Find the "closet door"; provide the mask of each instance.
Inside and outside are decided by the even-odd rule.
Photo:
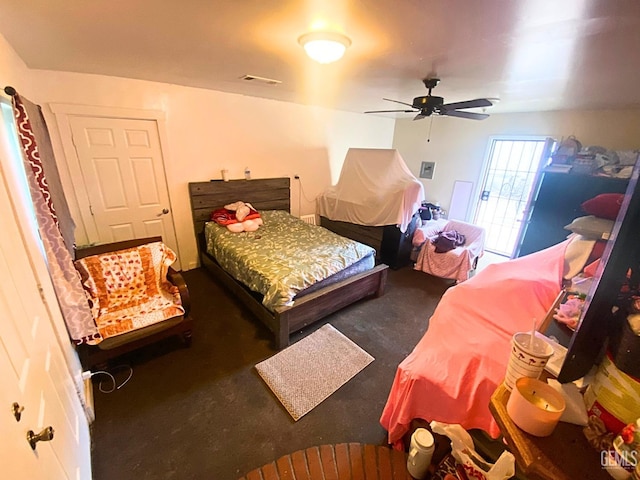
[[[90,204],[90,213],[99,237],[93,240],[97,243],[108,243],[160,235],[164,242],[176,252],[178,251],[167,185],[165,178],[163,156],[156,121],[150,120],[69,116],[70,124],[76,153]]]

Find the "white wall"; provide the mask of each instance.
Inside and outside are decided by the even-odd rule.
[[[482,121],[475,121],[457,118],[437,117],[433,119],[430,142],[426,142],[431,119],[416,121],[405,119],[397,120],[392,148],[397,149],[413,173],[418,177],[422,160],[436,162],[434,179],[419,179],[424,183],[426,199],[434,203],[438,200],[444,209],[448,211],[454,182],[458,180],[473,182],[475,193],[479,191],[479,183],[487,147],[490,137],[498,135],[549,136],[559,139],[573,134],[584,146],[598,145],[615,150],[640,149],[640,109],[621,110],[545,112],[510,114],[492,114],[490,118]]]
[[[0,90],[2,90],[2,95],[8,98],[3,92],[4,86],[12,86],[15,88],[19,88],[27,95],[32,92],[31,84],[30,73],[25,64],[8,43],[4,37],[0,34],[0,72],[2,72],[1,81],[5,83],[0,85]]]
[[[231,178],[242,178],[245,165],[250,168],[253,178],[300,175],[302,191],[299,182],[292,180],[292,210],[294,214],[315,213],[315,196],[337,180],[348,147],[391,148],[395,121],[389,119],[201,89],[137,80],[76,73],[33,70],[31,74],[37,93],[32,100],[44,107],[56,154],[60,159],[64,156],[55,120],[46,105],[56,103],[154,110],[165,112],[168,144],[165,167],[175,224],[182,269],[188,269],[198,260],[188,195],[188,182],[221,178],[220,169],[228,169]],[[82,243],[85,234],[80,224],[77,233],[77,243]],[[65,187],[71,184],[61,171]],[[78,211],[70,198],[72,212]],[[79,224],[79,215],[73,214]]]

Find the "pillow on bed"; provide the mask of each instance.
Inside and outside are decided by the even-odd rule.
[[[586,276],[594,277],[596,273],[596,271],[600,263],[600,259],[597,260],[589,264],[584,268],[584,272]]]
[[[583,211],[590,215],[611,220],[616,220],[625,194],[617,193],[604,193],[585,201],[581,205]]]
[[[602,257],[605,248],[607,244],[607,241],[603,240],[599,240],[597,241],[596,241],[588,260],[587,259],[587,264],[589,264]]]
[[[210,215],[210,220],[224,226],[241,222],[236,217],[236,212],[225,208],[218,208],[220,209],[213,210]],[[256,211],[254,209],[250,209],[249,214],[242,220],[251,220],[255,219],[260,218],[260,214]]]
[[[565,226],[565,229],[589,239],[596,240],[608,240],[614,224],[613,220],[601,218],[592,215],[575,218],[570,224]]]
[[[571,240],[567,246],[565,251],[564,262],[563,278],[568,280],[579,274],[587,263],[596,241],[591,239],[586,238],[581,235],[574,234],[570,236]]]

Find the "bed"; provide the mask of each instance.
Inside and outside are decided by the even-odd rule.
[[[403,435],[409,431],[413,420],[418,419],[462,425],[466,429],[482,429],[496,439],[500,431],[488,408],[490,397],[504,378],[512,334],[521,331],[530,331],[534,317],[540,323],[557,300],[563,286],[563,277],[567,277],[567,262],[565,257],[572,241],[568,240],[547,249],[507,262],[490,265],[470,279],[447,290],[430,319],[427,331],[410,355],[399,365],[388,399],[379,421],[388,432],[388,442],[401,449]]]
[[[277,293],[275,302],[271,302],[273,295],[266,295],[250,288],[256,286],[251,280],[239,281],[233,267],[235,261],[216,260],[214,251],[207,248],[206,227],[212,211],[239,200],[249,202],[259,212],[279,211],[290,212],[290,178],[273,178],[267,179],[196,182],[188,183],[195,231],[201,265],[219,280],[251,310],[274,334],[276,348],[280,349],[288,346],[290,334],[325,317],[334,312],[363,298],[383,295],[388,265],[372,263],[364,270],[362,264],[355,261],[346,268],[307,288],[303,288],[293,296],[285,298]],[[270,232],[264,225],[252,235],[262,241],[262,236]],[[281,247],[273,244],[274,257]],[[321,229],[317,226],[307,225],[308,228]]]

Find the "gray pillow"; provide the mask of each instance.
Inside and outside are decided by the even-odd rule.
[[[608,240],[615,221],[590,215],[576,218],[568,225],[567,224],[564,228],[588,239],[599,240]]]

